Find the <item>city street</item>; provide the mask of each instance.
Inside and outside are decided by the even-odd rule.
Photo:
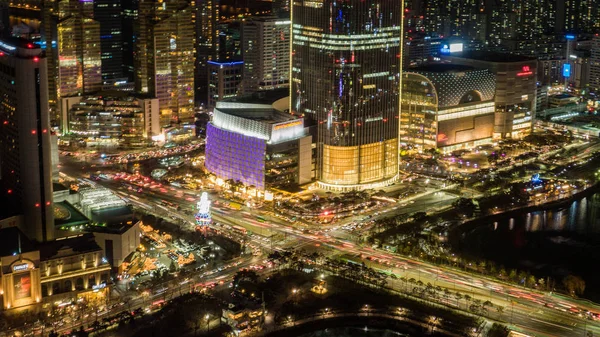
[[[399,291],[408,291],[415,286],[401,281],[402,277],[428,283],[484,301],[489,300],[495,305],[504,307],[503,313],[491,312],[490,317],[514,325],[517,329],[535,336],[583,336],[586,330],[600,336],[600,323],[583,317],[583,311],[600,312],[599,306],[576,300],[545,294],[538,291],[512,286],[454,269],[440,267],[414,259],[375,250],[369,247],[357,245],[353,235],[341,229],[332,229],[327,232],[303,231],[277,217],[257,209],[244,207],[240,210],[235,210],[213,206],[212,218],[215,222],[232,226],[243,226],[253,234],[247,241],[268,251],[272,249],[296,249],[322,253],[328,257],[352,258],[357,261],[361,261],[361,256],[370,260],[362,259],[367,265],[388,273],[393,273],[398,277],[392,284],[388,279],[388,285]],[[194,216],[160,208],[160,200],[165,200],[179,204],[183,210],[195,207],[195,201],[189,201],[177,194],[178,189],[174,189],[166,194],[146,189],[141,193],[135,193],[135,198],[128,198],[136,206],[158,214],[176,218],[183,226],[194,226]],[[375,210],[371,219],[421,211],[435,211],[448,207],[457,196],[443,191],[438,191],[419,196],[402,206],[391,204],[382,209]],[[467,305],[465,300],[459,301],[452,298],[445,300],[449,306],[465,309]],[[116,182],[102,180],[97,182],[116,191],[122,191],[123,187]],[[213,275],[204,282],[216,281],[230,277],[234,271]],[[353,217],[333,226],[338,228],[344,223],[361,220],[365,215]],[[76,167],[72,170],[65,170],[69,175],[84,177]],[[254,219],[259,215],[265,220],[260,222]],[[210,195],[213,200],[225,201],[215,196]],[[249,260],[243,265],[250,265],[254,262]],[[231,235],[241,235],[235,232]]]

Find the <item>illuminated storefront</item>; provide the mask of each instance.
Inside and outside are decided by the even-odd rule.
[[[400,133],[400,145],[406,150],[422,151],[434,148],[439,148],[445,151],[471,147],[491,141],[494,127],[494,106],[495,76],[488,70],[457,65],[443,64],[434,64],[417,68],[413,68],[408,72],[403,73],[403,84],[402,107]]]
[[[22,232],[15,227],[0,230],[0,259],[1,267],[0,272],[2,301],[4,310],[24,308],[50,301],[52,302],[64,300],[69,301],[81,293],[97,291],[108,286],[111,267],[108,262],[103,256],[103,250],[95,243],[92,235],[80,235],[67,239],[63,239],[37,244],[29,241]]]
[[[536,110],[536,83],[542,75],[538,70],[538,60],[527,56],[477,51],[470,51],[456,54],[442,56],[442,59],[458,65],[463,65],[486,69],[490,70],[496,77],[495,102],[494,139],[500,139],[507,138],[520,139],[531,133]]]
[[[357,0],[338,2],[329,0],[324,2],[302,1],[294,3],[292,14],[292,50],[291,111],[315,124],[317,129],[316,150],[316,172],[320,187],[337,190],[362,189],[392,183],[397,177],[398,172],[399,78],[402,58],[401,45],[402,10],[403,2],[374,0],[365,2]]]

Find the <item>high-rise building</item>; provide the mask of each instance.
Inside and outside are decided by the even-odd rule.
[[[100,90],[102,88],[101,65],[100,36],[100,24],[96,21],[88,17],[83,17],[73,13],[59,22],[57,27],[58,71],[57,93],[59,98],[79,95]]]
[[[589,86],[591,91],[596,93],[596,94],[600,93],[600,36],[595,36],[593,39],[592,44],[590,62],[590,71]]]
[[[209,73],[208,82],[208,87],[207,108],[211,109],[215,107],[217,102],[223,99],[237,96],[242,81],[244,62],[240,61],[234,62],[225,62],[207,61],[207,68]]]
[[[160,117],[163,125],[182,122],[191,121],[194,115],[194,25],[192,21],[192,9],[186,1],[176,0],[157,2],[150,0],[141,0],[139,4],[138,17],[134,32],[136,40],[135,65],[135,75],[136,90],[143,93],[148,93],[158,98],[161,111]]]
[[[136,21],[137,23],[139,2],[138,0],[124,0],[120,2],[122,9],[122,15],[121,19],[122,29],[122,63],[123,75],[128,81],[133,82],[135,77],[135,64],[134,60],[135,48],[135,40],[136,42],[134,31]]]
[[[403,2],[388,0],[352,0],[345,2],[326,0],[322,4],[309,1],[295,2],[292,13],[292,51],[291,112],[302,116],[316,124],[317,178],[321,187],[337,190],[347,190],[379,187],[394,181],[398,175],[398,144],[400,79]]]
[[[122,13],[121,2],[117,0],[94,0],[94,18],[100,23],[101,70],[102,68],[102,78],[104,81],[109,80],[109,81],[123,78],[123,37],[122,32],[123,30],[121,17]]]
[[[100,90],[102,86],[100,40],[100,24],[93,19],[93,2],[72,0],[59,2],[49,0],[44,2],[41,10],[42,14],[41,45],[46,48],[48,68],[48,94],[50,114],[53,125],[59,125],[60,118],[59,99],[66,97],[75,96]]]
[[[209,79],[208,61],[217,61],[218,45],[218,24],[219,12],[218,3],[214,0],[197,0],[195,3],[196,20],[195,24],[196,34],[196,57],[194,70],[195,98],[197,105],[208,103],[209,91],[208,87]]]
[[[24,218],[22,229],[29,238],[39,241],[46,241],[54,238],[54,222],[52,198],[50,127],[48,112],[48,98],[46,57],[40,47],[27,40],[14,38],[8,38],[0,42],[0,182],[2,193],[8,197],[10,206],[15,208],[15,212],[23,214]]]
[[[244,62],[243,87],[243,92],[254,92],[260,90],[268,90],[285,87],[289,86],[290,57],[289,59],[290,45],[290,21],[273,18],[255,18],[248,21],[244,22],[242,32],[242,54]]]

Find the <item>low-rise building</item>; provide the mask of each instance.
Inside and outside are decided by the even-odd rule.
[[[510,138],[519,139],[531,133],[536,109],[536,77],[539,72],[538,61],[532,57],[518,55],[478,51],[464,51],[464,52],[449,54],[441,56],[443,61],[490,70],[496,76],[495,91],[495,117],[493,138],[498,139]]]
[[[72,137],[75,141],[79,140],[84,142],[86,146],[105,146],[109,147],[122,146],[143,146],[147,144],[152,136],[159,135],[161,131],[158,101],[156,98],[139,98],[123,92],[109,92],[93,95],[68,98],[62,101],[63,120],[69,121],[63,127],[63,133]]]
[[[212,120],[207,126],[207,138],[205,167],[223,181],[232,179],[262,191],[270,187],[281,187],[309,183],[312,177],[312,139],[304,125],[304,120],[285,112],[289,101],[287,88],[278,90],[261,92],[246,96],[224,100],[217,103]]]
[[[572,104],[577,104],[580,100],[580,98],[564,93],[563,94],[553,95],[548,97],[548,103],[550,108],[552,108],[564,106]]]
[[[69,299],[73,299],[85,293],[108,287],[111,267],[91,234],[82,234],[41,243],[31,242],[16,226],[0,230],[0,257],[1,267],[0,272],[2,301],[4,310],[23,308]]]
[[[235,334],[238,335],[243,332],[247,332],[260,329],[264,322],[265,312],[264,308],[259,304],[247,303],[245,304],[230,304],[227,309],[223,309],[221,320],[232,328]]]

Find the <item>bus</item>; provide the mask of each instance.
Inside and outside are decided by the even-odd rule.
[[[229,208],[236,210],[240,210],[242,206],[241,204],[233,202],[230,202],[229,204]]]
[[[235,232],[245,235],[247,234],[247,232],[246,228],[239,226],[233,225],[232,228]]]

